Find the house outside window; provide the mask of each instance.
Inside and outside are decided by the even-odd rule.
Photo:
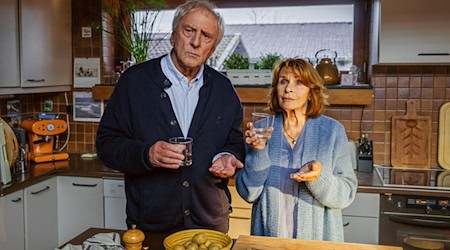
[[[262,56],[275,53],[284,58],[301,58],[308,59],[314,66],[322,57],[333,58],[339,71],[348,71],[353,64],[365,72],[364,48],[360,38],[354,36],[363,37],[363,24],[354,21],[362,22],[361,6],[360,1],[354,1],[348,0],[338,4],[319,5],[273,6],[264,7],[265,1],[260,1],[261,7],[250,7],[229,8],[232,2],[224,6],[228,8],[221,8],[220,1],[218,12],[225,18],[225,35],[215,52],[208,61],[209,65],[221,71],[225,71],[223,62],[235,52],[248,57],[253,64],[258,62]],[[168,53],[172,47],[170,43],[171,24],[174,10],[163,10],[160,14],[161,19],[156,22],[153,38],[151,42],[150,58],[155,58]],[[361,75],[362,81],[367,76]],[[322,3],[328,1],[317,1]]]

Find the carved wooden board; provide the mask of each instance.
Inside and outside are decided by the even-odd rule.
[[[407,113],[403,116],[393,116],[392,119],[391,142],[391,166],[397,168],[431,168],[431,116],[417,116],[416,105],[415,101],[409,100],[407,102]]]
[[[450,169],[450,101],[441,106],[439,113],[439,117],[438,150],[438,162],[441,167],[446,169]]]

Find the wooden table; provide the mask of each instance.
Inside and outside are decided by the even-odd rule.
[[[350,249],[355,250],[402,250],[402,247],[385,246],[364,244],[319,241],[309,240],[304,240],[280,238],[270,237],[252,236],[240,235],[232,248],[234,250],[286,250],[290,249],[295,250],[299,249],[318,250],[346,250]],[[90,228],[60,247],[62,247],[69,243],[73,245],[80,245],[87,239],[98,233],[106,233],[115,232],[119,233],[122,238],[124,230],[120,230],[96,228]],[[163,241],[167,234],[145,234],[145,238],[143,246],[148,246],[150,250],[164,250]],[[124,246],[124,242],[120,243]]]
[[[402,247],[385,246],[353,243],[335,242],[308,240],[291,239],[270,237],[252,236],[241,235],[238,238],[232,249],[235,250],[285,250],[290,249],[294,250],[298,249],[319,250],[349,250],[347,249],[356,250],[402,250]]]

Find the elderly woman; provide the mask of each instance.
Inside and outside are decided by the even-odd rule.
[[[305,239],[335,241],[343,241],[343,226],[341,210],[352,203],[357,189],[357,180],[352,167],[351,155],[348,151],[348,141],[344,127],[338,121],[323,115],[326,101],[322,79],[308,61],[301,59],[289,59],[277,62],[274,69],[270,95],[269,108],[275,115],[274,129],[270,139],[258,139],[250,121],[244,134],[247,147],[245,167],[236,174],[236,185],[238,192],[242,198],[253,204],[251,231],[253,235]]]

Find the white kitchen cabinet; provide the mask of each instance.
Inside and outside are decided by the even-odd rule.
[[[68,91],[72,83],[72,51],[71,0],[48,1],[44,0],[2,0],[0,4],[0,14],[2,41],[0,45],[0,67],[0,91],[4,94],[14,94],[39,92]]]
[[[379,47],[379,63],[450,63],[450,15],[447,13],[450,8],[450,1],[446,0],[435,0],[431,1],[415,0],[380,0]]]
[[[2,0],[0,3],[0,35],[1,33],[0,52],[1,55],[0,60],[0,87],[20,87],[19,56],[19,43],[18,20],[18,7],[17,0]]]
[[[23,190],[20,190],[0,198],[0,249],[6,249],[23,250],[25,246],[24,239],[24,203]]]
[[[77,177],[69,176],[58,176],[58,214],[58,245],[62,245],[82,232],[91,227],[103,228],[104,224],[103,217],[103,180],[99,178]]]
[[[344,241],[347,242],[357,243],[374,244],[378,244],[379,212],[379,205],[380,199],[379,194],[365,193],[357,193],[355,199],[351,205],[343,210],[344,236]]]
[[[24,198],[25,234],[25,249],[53,249],[58,246],[58,241],[57,237],[58,233],[57,192],[57,177],[53,177],[53,178],[40,182],[24,189]]]
[[[229,186],[230,194],[231,192],[232,204],[233,211],[229,217],[229,228],[228,235],[233,239],[237,239],[241,235],[250,235],[251,227],[251,218],[252,204],[248,203],[240,197],[236,190],[235,186]]]
[[[127,230],[126,219],[126,200],[124,180],[122,179],[105,179],[103,184],[104,206],[104,216],[105,228],[123,230]]]

